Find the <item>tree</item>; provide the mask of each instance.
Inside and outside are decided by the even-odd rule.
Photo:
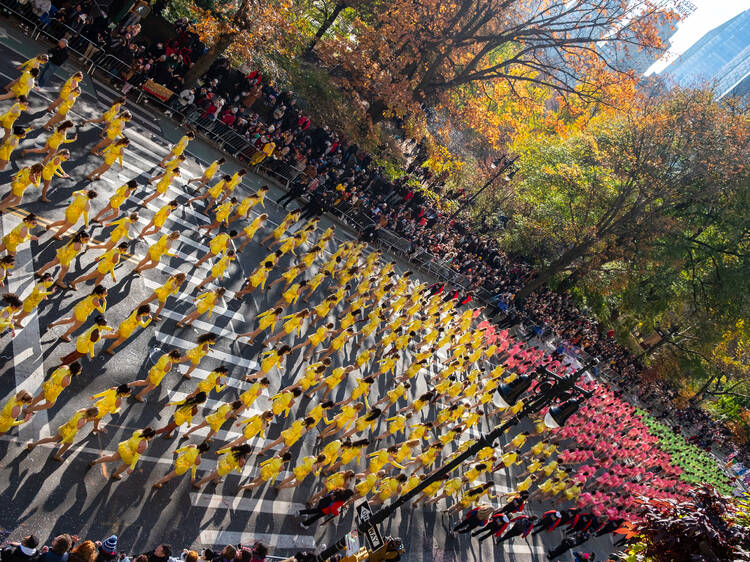
[[[532,140],[516,148],[521,156],[513,225],[509,241],[531,251],[543,264],[535,276],[515,297],[520,300],[558,275],[615,267],[645,271],[654,264],[648,258],[656,244],[671,244],[688,239],[691,245],[705,247],[701,237],[706,235],[705,221],[714,222],[747,191],[748,128],[746,118],[739,108],[718,103],[710,91],[676,91],[661,101],[645,100],[632,113],[615,118],[595,119],[587,129],[563,140],[551,138]]]
[[[464,86],[505,82],[515,96],[519,84],[532,83],[546,86],[564,96],[599,99],[605,85],[613,82],[634,80],[633,75],[613,62],[623,49],[656,51],[663,48],[657,32],[657,26],[679,19],[672,2],[665,0],[614,1],[610,0],[550,0],[544,3],[513,0],[395,0],[384,5],[373,22],[358,21],[352,36],[331,38],[319,54],[331,68],[335,68],[344,85],[357,91],[371,103],[371,116],[378,121],[385,108],[403,116],[414,110],[417,103],[449,104],[451,95]]]
[[[632,538],[639,538],[620,558],[628,562],[676,562],[724,562],[750,560],[750,531],[739,524],[741,512],[736,500],[721,496],[711,487],[706,486],[695,490],[692,500],[679,503],[673,501],[643,500],[643,514],[640,522],[625,524],[618,532]]]
[[[293,48],[294,43],[298,40],[296,15],[291,0],[229,0],[225,2],[216,2],[207,7],[202,7],[196,4],[191,6],[194,21],[191,28],[208,47],[207,51],[197,59],[185,74],[184,80],[185,86],[191,86],[204,74],[219,57],[225,54],[239,61],[244,62],[251,60],[265,49],[282,51]]]

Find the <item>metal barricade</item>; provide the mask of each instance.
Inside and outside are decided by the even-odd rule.
[[[272,156],[265,159],[256,166],[255,170],[263,173],[268,176],[276,179],[280,181],[284,184],[286,190],[293,181],[302,174],[301,170],[281,160],[276,159]]]

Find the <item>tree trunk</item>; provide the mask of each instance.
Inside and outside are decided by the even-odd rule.
[[[187,88],[194,86],[197,80],[206,73],[211,66],[224,52],[231,44],[237,33],[229,33],[220,36],[211,48],[195,62],[186,73],[184,77],[184,87]]]
[[[704,384],[688,401],[689,404],[694,405],[699,404],[703,401],[703,396],[708,389],[711,384],[716,380],[717,376],[713,375]]]
[[[521,302],[534,291],[548,282],[551,278],[585,254],[593,242],[593,239],[577,245],[571,248],[539,273],[535,278],[530,281],[516,293],[514,300],[517,302]]]
[[[318,30],[305,49],[304,54],[305,56],[309,56],[318,42],[333,24],[339,15],[346,7],[346,2],[341,1],[337,3],[333,10],[323,22]]]

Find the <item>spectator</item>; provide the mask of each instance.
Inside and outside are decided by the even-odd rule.
[[[30,562],[39,559],[39,553],[37,549],[38,543],[38,539],[33,535],[28,535],[22,539],[21,543],[11,543],[2,550],[0,558],[4,562]]]
[[[53,540],[52,546],[40,557],[40,562],[67,562],[69,551],[71,549],[73,541],[70,535],[64,534],[56,537]]]
[[[87,540],[75,546],[69,555],[68,562],[93,562],[97,559],[98,550],[94,542],[89,540]]]
[[[63,38],[59,40],[56,46],[51,48],[48,52],[49,58],[47,63],[41,68],[39,77],[38,78],[38,86],[42,88],[46,87],[56,72],[68,58],[68,40]]]
[[[147,562],[168,562],[171,555],[171,546],[167,544],[161,544],[153,550],[149,552],[144,553],[148,560]]]
[[[234,562],[234,560],[237,555],[237,550],[234,546],[230,545],[226,545],[219,554],[215,556],[212,560],[212,562]],[[154,562],[153,560],[148,562]]]
[[[98,544],[98,551],[97,562],[111,562],[117,558],[117,535],[113,535]]]

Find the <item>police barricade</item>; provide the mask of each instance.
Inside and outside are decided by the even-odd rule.
[[[111,54],[105,54],[96,64],[96,68],[110,76],[110,80],[119,80],[126,81],[130,75],[132,65],[121,60]]]
[[[25,32],[33,36],[41,22],[40,17],[35,14],[30,3],[22,3],[15,0],[0,0],[0,6],[5,13],[12,16],[20,21]]]
[[[266,158],[254,168],[256,172],[260,172],[270,177],[275,178],[283,184],[286,190],[293,181],[302,174],[301,170],[286,162],[277,159],[272,156]]]

